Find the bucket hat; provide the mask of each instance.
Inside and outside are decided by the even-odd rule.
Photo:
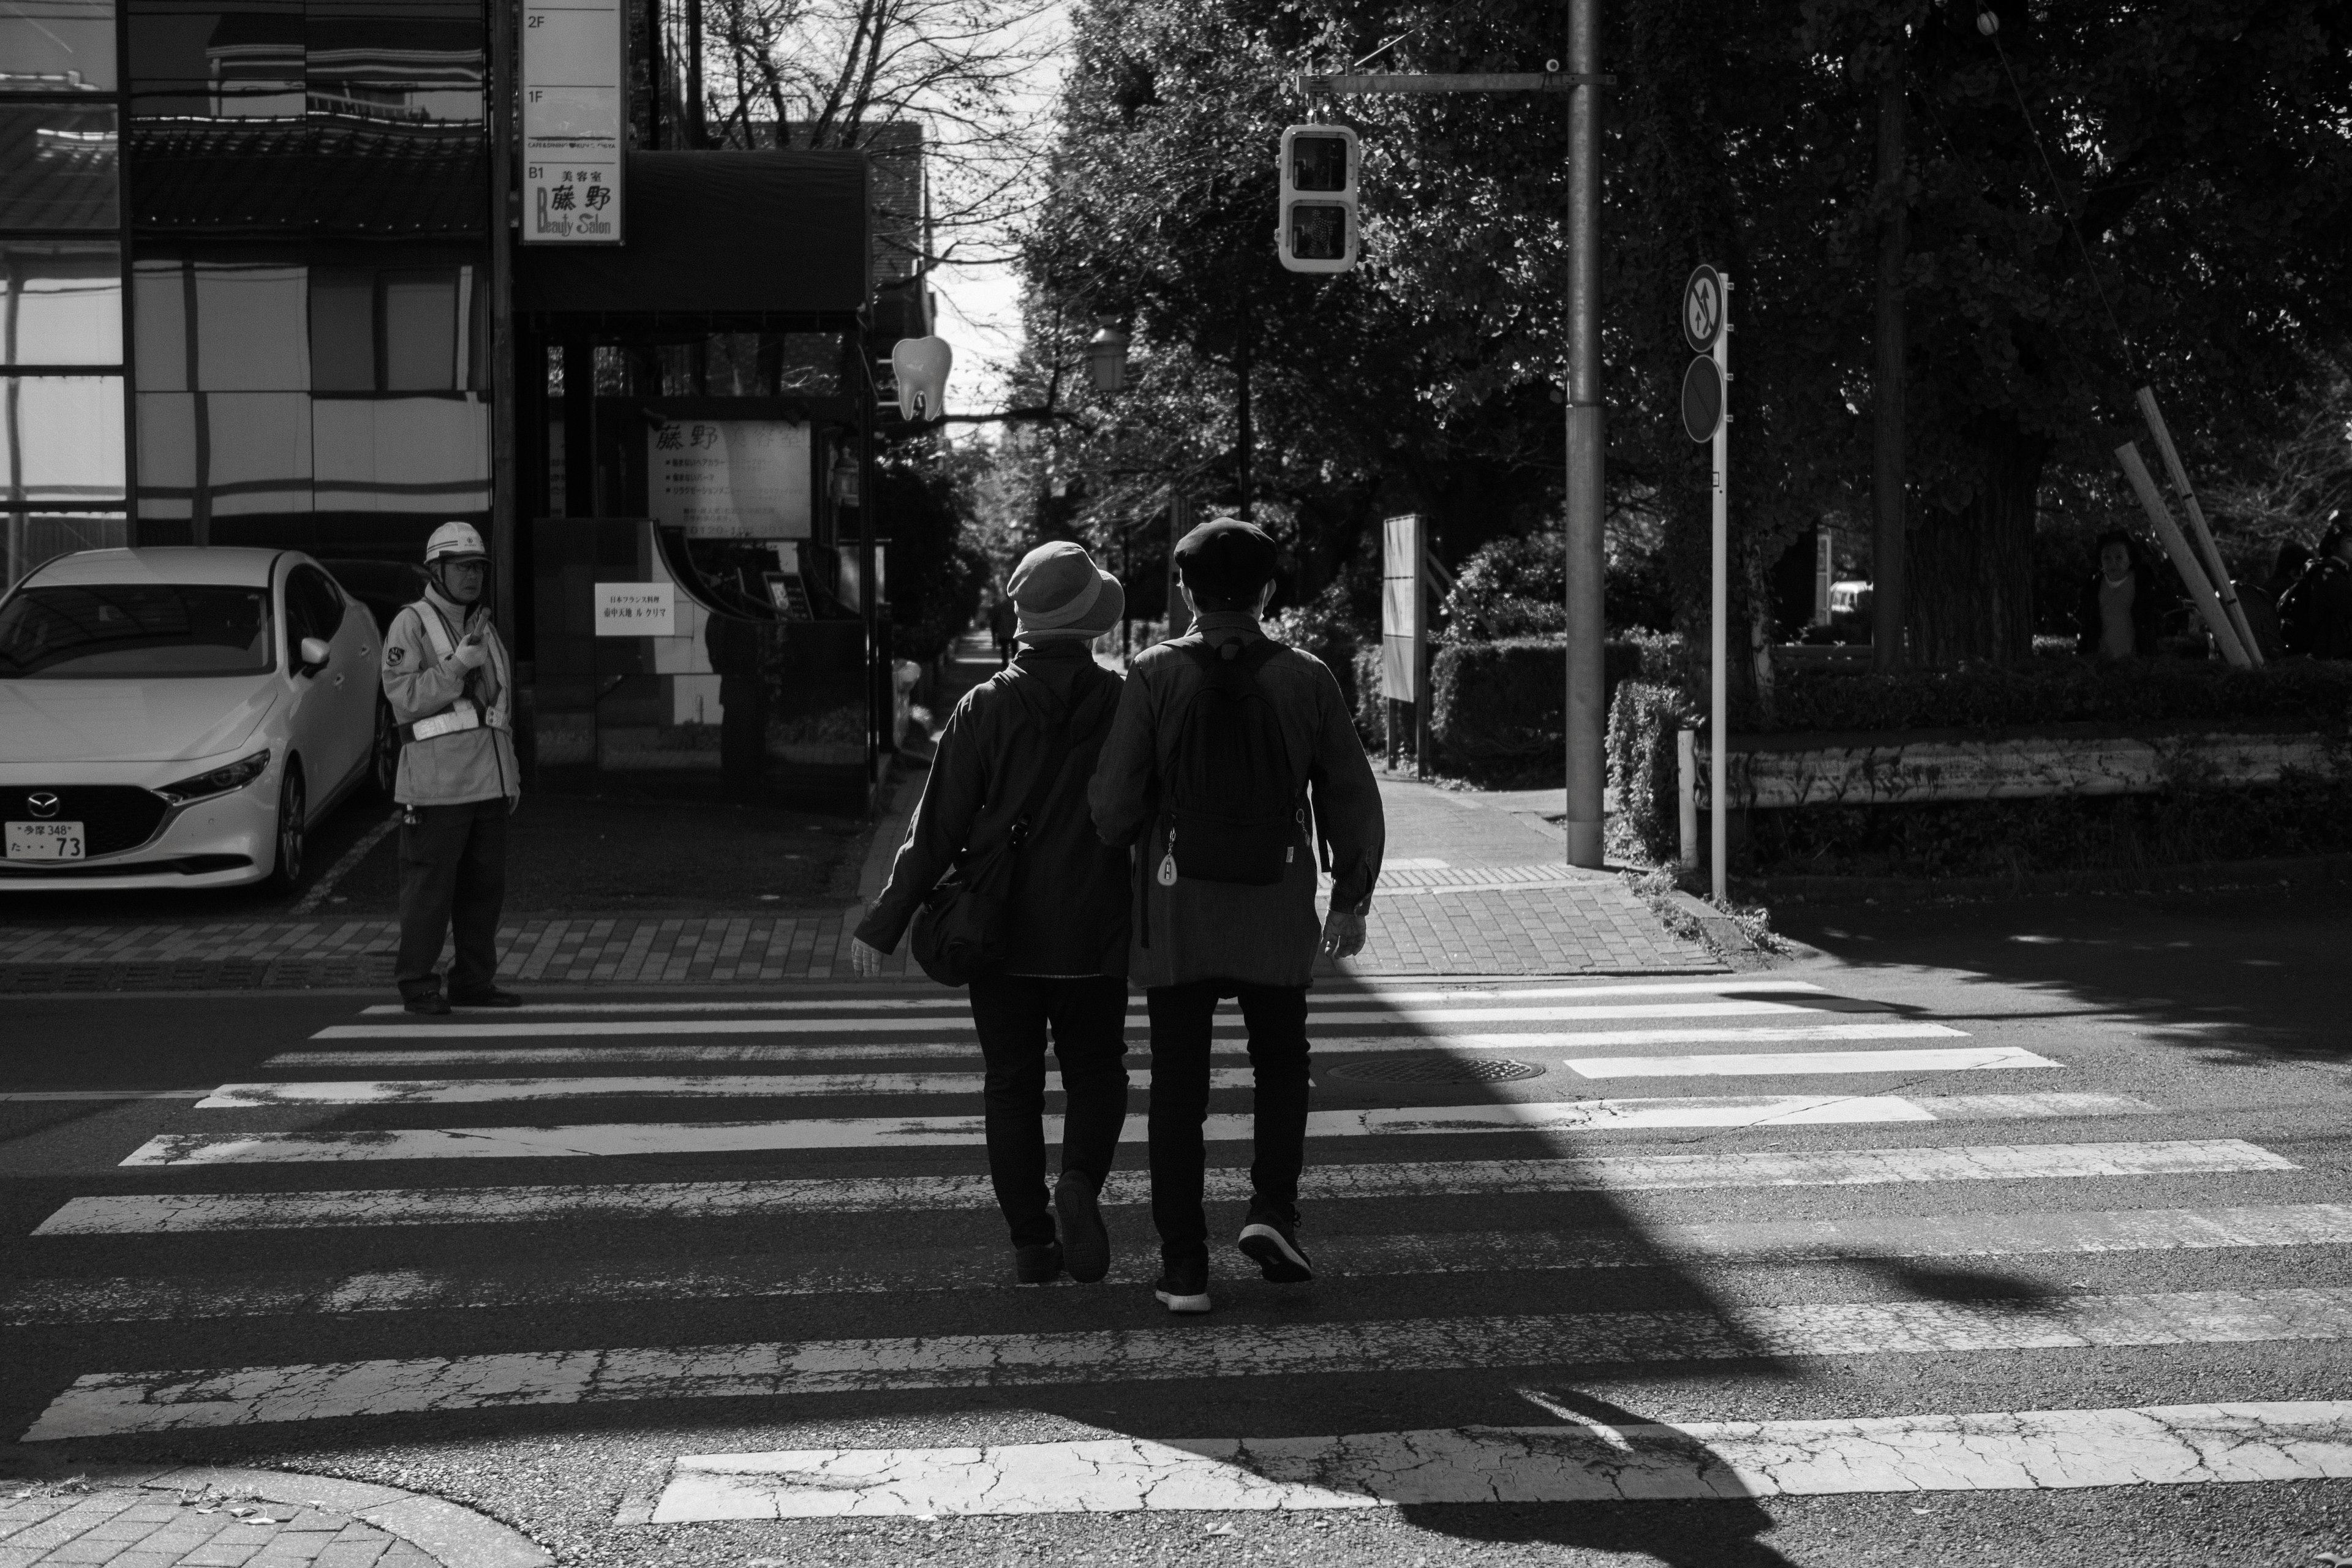
[[[1016,637],[1021,640],[1093,639],[1118,626],[1124,612],[1124,593],[1117,578],[1097,567],[1084,549],[1072,542],[1053,542],[1026,553],[1007,580],[1007,589],[1017,609]]]

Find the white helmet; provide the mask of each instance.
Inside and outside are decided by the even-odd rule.
[[[487,561],[489,552],[480,534],[473,525],[461,521],[451,521],[438,527],[429,538],[423,560],[428,570],[445,559],[472,558]]]

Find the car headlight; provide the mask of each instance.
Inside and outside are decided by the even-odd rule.
[[[157,788],[156,792],[175,804],[179,804],[246,787],[262,775],[271,758],[271,751],[263,750],[225,766]]]

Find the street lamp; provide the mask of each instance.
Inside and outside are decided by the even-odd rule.
[[[1092,382],[1097,392],[1115,393],[1122,390],[1127,368],[1127,354],[1130,340],[1117,318],[1105,317],[1098,320],[1098,329],[1087,343],[1087,355]]]

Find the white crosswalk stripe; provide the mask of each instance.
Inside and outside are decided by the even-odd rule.
[[[982,1076],[964,999],[895,987],[739,1000],[540,1002],[515,1014],[416,1021],[378,1005],[143,1124],[114,1187],[66,1196],[27,1244],[85,1249],[0,1287],[0,1323],[142,1325],[138,1358],[82,1368],[25,1434],[34,1442],[438,1412],[758,1399],[803,1415],[888,1394],[954,1409],[959,1391],[1188,1384],[1204,1410],[1251,1378],[1356,1379],[1417,1373],[1524,1382],[1564,1367],[1685,1379],[1705,1365],[2076,1352],[2352,1341],[2352,1292],[2294,1261],[2352,1242],[2352,1205],[2275,1184],[2315,1175],[2261,1142],[2174,1134],[2183,1110],[2083,1077],[2064,1041],[2015,1047],[1810,983],[1731,974],[1698,980],[1355,988],[1316,995],[1317,1093],[1303,1191],[1323,1293],[1220,1277],[1217,1291],[1247,1310],[1197,1323],[1086,1327],[1088,1302],[1135,1301],[1153,1271],[1141,1134],[1150,1065],[1140,1012],[1129,1022],[1135,1093],[1121,1167],[1103,1196],[1117,1218],[1116,1297],[1014,1294],[981,1153]],[[1521,1389],[1552,1423],[1265,1436],[1213,1426],[1181,1440],[1110,1431],[1059,1442],[686,1454],[639,1517],[651,1522],[927,1513],[1355,1508],[1410,1503],[2160,1484],[2352,1475],[2352,1405],[2314,1402],[1843,1414],[1830,1420],[1602,1424]],[[2134,1260],[2114,1287],[1992,1299],[1905,1291],[1906,1259]],[[787,1298],[794,1313],[887,1296],[890,1321],[824,1318],[845,1332],[698,1331],[695,1313]],[[177,1324],[278,1324],[284,1355],[247,1361],[169,1353]],[[1246,1100],[1212,1103],[1209,1201],[1248,1196]],[[1220,1013],[1214,1089],[1248,1090],[1238,1014]],[[294,1231],[305,1239],[226,1268],[204,1239]],[[498,1334],[421,1354],[417,1333],[452,1311]],[[495,1241],[527,1226],[571,1226],[593,1244],[550,1252]],[[1888,1289],[1773,1295],[1794,1266]],[[589,1343],[561,1324],[617,1312],[650,1331]],[[478,1161],[593,1161],[547,1183]],[[320,1182],[311,1171],[391,1162],[401,1180]],[[846,1217],[896,1215],[883,1246],[851,1244]],[[1580,1080],[1655,1079],[1657,1093],[1579,1095]],[[1751,1283],[1726,1293],[1670,1282],[1727,1271]],[[2227,1287],[2167,1262],[2223,1256]],[[1492,1295],[1501,1283],[1549,1278],[1549,1295]],[[1052,1321],[989,1308],[1053,1301]],[[485,1245],[439,1258],[440,1240],[472,1234]],[[1572,1310],[1588,1282],[1620,1292]]]

